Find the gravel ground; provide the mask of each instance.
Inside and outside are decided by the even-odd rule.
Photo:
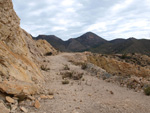
[[[35,109],[31,109],[31,111],[38,113],[150,113],[150,98],[142,93],[140,92],[135,92],[124,87],[121,87],[115,84],[106,82],[106,81],[99,79],[95,76],[92,75],[91,72],[81,69],[81,67],[73,64],[69,62],[67,58],[72,56],[76,54],[77,53],[62,53],[56,56],[50,56],[45,59],[50,62],[45,62],[45,64],[49,69],[50,67],[50,71],[43,71],[43,72],[45,76],[46,74],[45,79],[46,82],[44,87],[48,90],[52,91],[54,93],[54,97],[55,98],[51,99],[40,100],[41,108],[36,110]],[[62,84],[63,79],[62,78],[62,73],[64,73],[67,71],[73,72],[78,74],[83,73],[83,77],[79,80],[67,79],[68,82],[69,80],[69,84]],[[70,68],[67,70],[63,70],[66,64]]]

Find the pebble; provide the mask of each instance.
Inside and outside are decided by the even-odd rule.
[[[20,108],[23,112],[27,113],[29,111],[24,107],[20,107]]]
[[[41,106],[40,107],[40,102],[37,100],[35,100],[35,105],[34,103],[35,108],[39,109]]]

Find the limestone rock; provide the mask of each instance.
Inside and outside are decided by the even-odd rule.
[[[17,81],[19,82],[9,81],[2,81],[4,82],[0,82],[0,91],[4,92],[8,94],[12,94],[17,96],[24,95],[35,94],[36,93],[38,89],[37,88],[34,84],[30,83],[22,82]]]
[[[7,109],[1,101],[0,104],[0,113],[9,113],[10,111],[8,108]]]
[[[14,99],[8,96],[6,96],[6,101],[10,103],[14,103],[16,101]]]
[[[32,40],[32,38],[27,32],[20,28],[20,20],[18,16],[16,14],[13,8],[12,0],[0,0],[0,91],[5,93],[17,95],[29,95],[34,94],[37,92],[38,88],[43,80],[43,75],[42,75],[38,66],[41,59],[45,53],[50,52],[55,53],[56,51],[54,48],[45,41],[38,41]]]

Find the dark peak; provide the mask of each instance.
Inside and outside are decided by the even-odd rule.
[[[92,32],[88,32],[82,35],[82,36],[86,35],[87,36],[94,36],[99,37],[99,36]]]
[[[105,40],[103,38],[99,36],[92,32],[88,32],[84,34],[77,38],[80,39],[86,40],[84,39],[89,40],[100,40],[98,39]]]
[[[129,37],[128,40],[137,40],[137,39],[133,37]]]
[[[87,32],[84,34],[89,35],[93,34],[91,35],[97,35],[95,33],[91,32]]]
[[[51,38],[56,39],[61,39],[54,35],[38,35],[37,39],[38,38],[49,39]]]
[[[58,36],[52,35],[40,35],[42,34],[38,35],[38,37],[56,37]]]

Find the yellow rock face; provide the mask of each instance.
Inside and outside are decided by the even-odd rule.
[[[0,0],[0,91],[5,93],[17,95],[26,95],[35,94],[38,90],[38,85],[43,81],[43,77],[38,66],[37,65],[38,62],[40,62],[41,58],[44,54],[48,52],[57,53],[55,49],[45,41],[41,40],[42,41],[34,41],[30,35],[22,29],[20,27],[20,20],[13,9],[12,1],[10,0]]]

